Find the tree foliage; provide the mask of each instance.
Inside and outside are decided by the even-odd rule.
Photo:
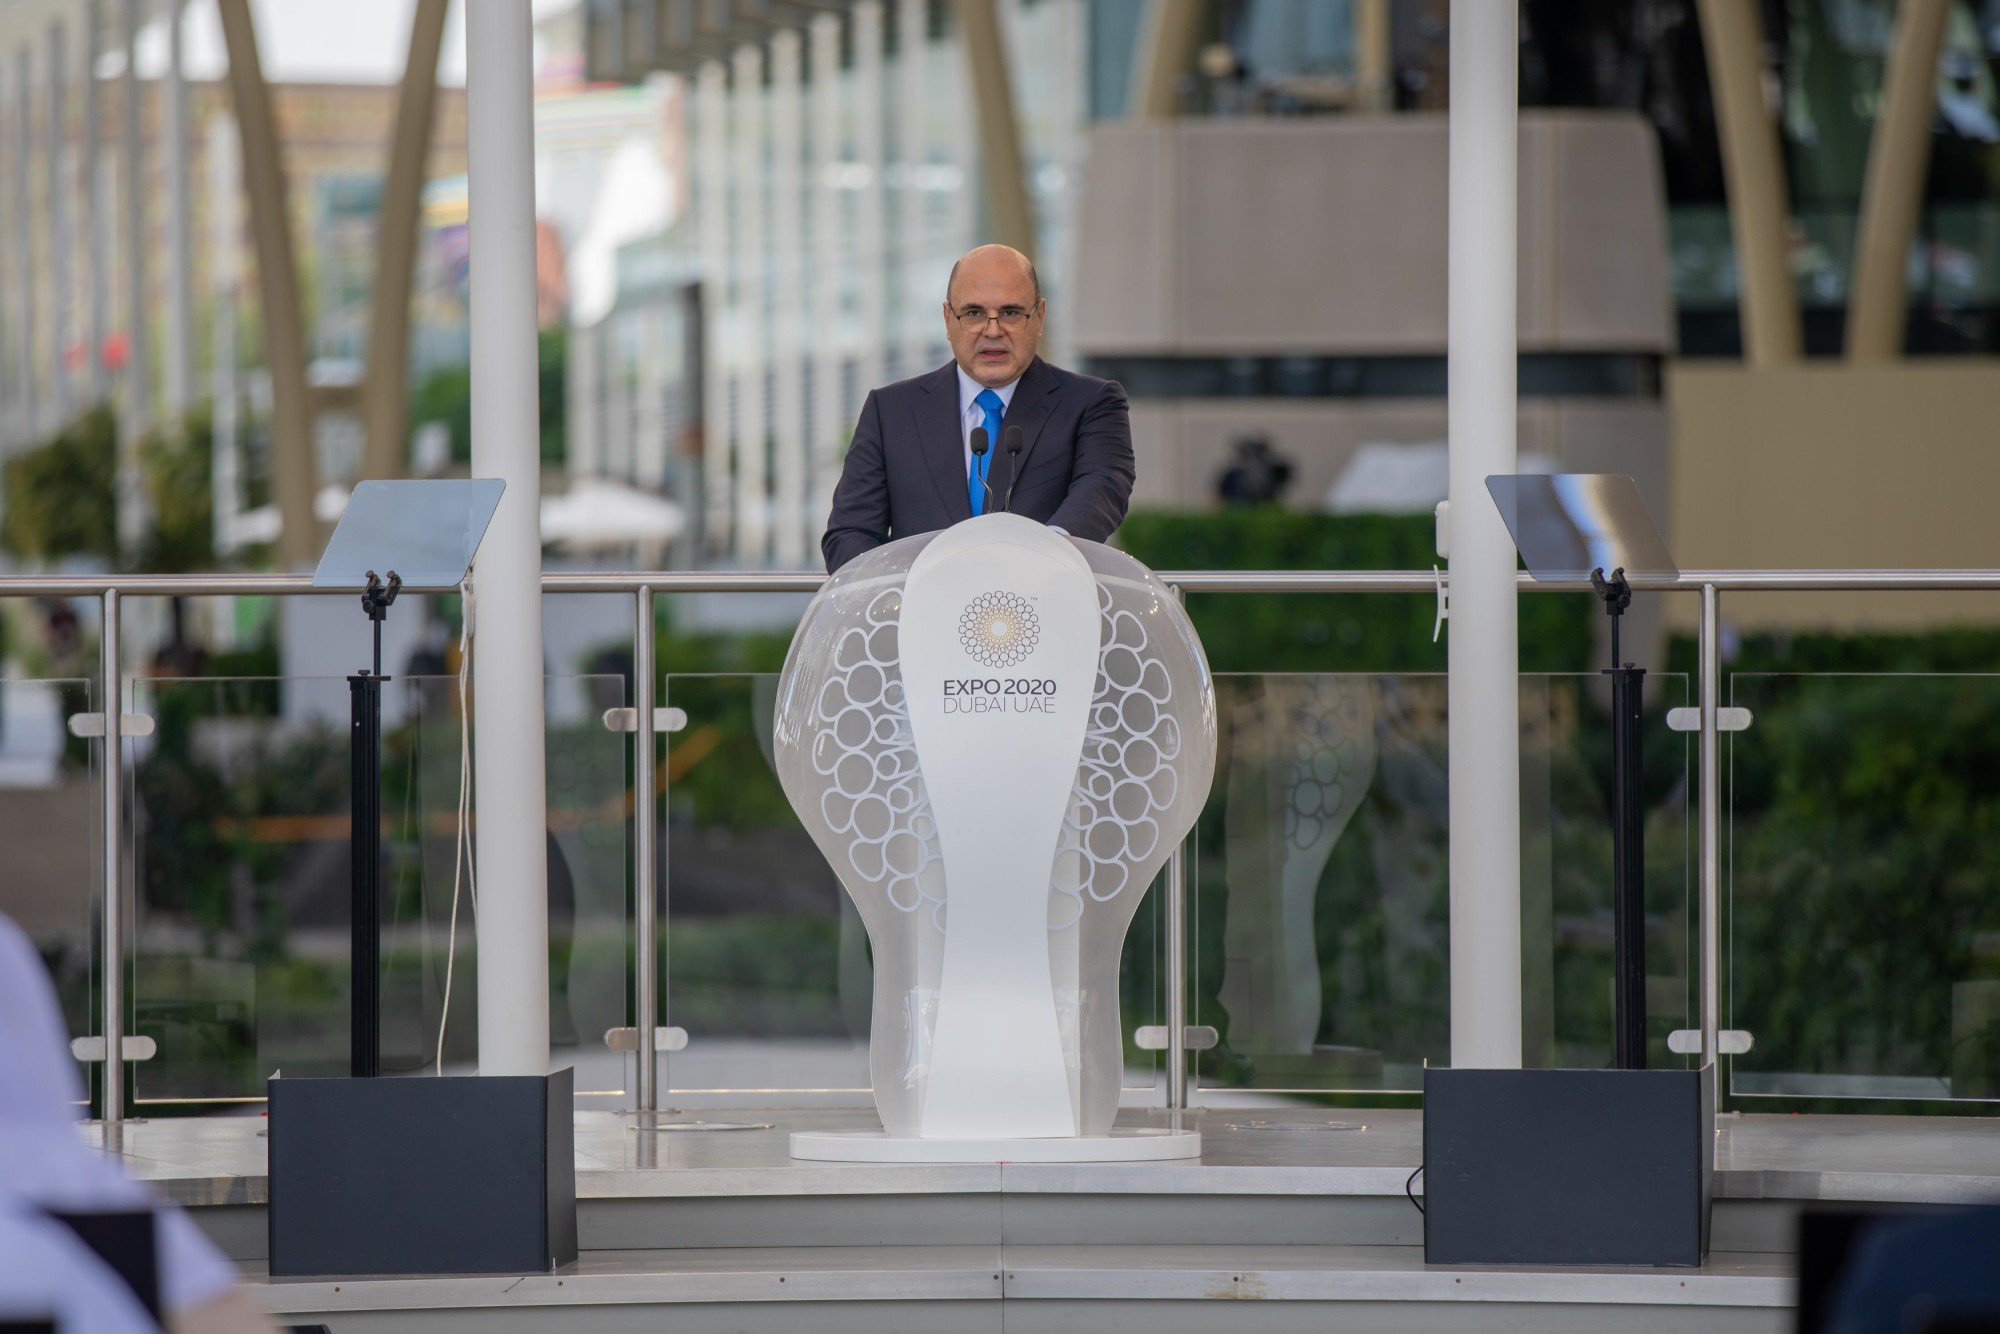
[[[414,424],[442,422],[450,434],[452,462],[464,464],[471,460],[471,379],[469,366],[453,366],[433,372],[411,392],[410,421]],[[562,329],[544,331],[538,339],[538,429],[541,461],[546,465],[562,464],[566,456],[567,388],[567,334]]]
[[[1445,636],[1432,640],[1436,605],[1433,595],[1230,594],[1189,596],[1187,606],[1216,671],[1444,671],[1448,663]],[[1436,565],[1434,520],[1428,515],[1330,515],[1263,506],[1204,513],[1142,511],[1129,516],[1114,542],[1153,569],[1288,570],[1422,570]],[[1540,595],[1520,599],[1521,670],[1572,671],[1589,667],[1593,599],[1588,595]]]
[[[53,562],[78,557],[115,558],[117,544],[115,485],[118,429],[115,415],[107,405],[88,410],[49,441],[7,461],[4,471],[5,513],[0,519],[0,542],[10,554],[26,559]]]
[[[17,557],[49,563],[83,556],[116,565],[119,558],[117,523],[118,417],[109,405],[99,405],[87,410],[50,440],[10,460],[4,469],[5,511],[0,520],[0,545]],[[152,572],[200,571],[214,567],[210,418],[205,405],[170,429],[150,435],[139,444],[140,478],[154,518],[145,549],[139,555],[136,568]]]

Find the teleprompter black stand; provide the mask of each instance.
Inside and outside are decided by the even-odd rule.
[[[1589,585],[1603,602],[1611,623],[1612,788],[1614,928],[1614,1069],[1426,1069],[1424,1110],[1425,1260],[1443,1264],[1695,1266],[1707,1253],[1713,1158],[1714,1063],[1696,1069],[1646,1070],[1642,668],[1623,660],[1619,626],[1633,595],[1630,577],[1670,577],[1678,573],[1631,479],[1617,475],[1490,476],[1487,485],[1536,580]]]
[[[320,588],[360,589],[372,633],[372,668],[349,677],[351,714],[352,854],[351,1077],[344,1079],[275,1078],[269,1081],[269,1271],[274,1277],[406,1273],[523,1273],[549,1270],[574,1260],[577,1252],[573,1133],[573,1077],[569,1068],[538,1076],[381,1078],[380,966],[381,820],[382,634],[387,611],[402,590],[453,590],[462,583],[503,490],[498,480],[366,482],[357,487],[313,579]]]
[[[351,714],[350,774],[351,782],[351,960],[350,965],[351,1077],[370,1078],[380,1075],[381,688],[388,679],[382,672],[382,630],[387,611],[403,585],[400,575],[391,570],[386,585],[373,569],[368,571],[361,602],[373,631],[372,671],[349,675]]]
[[[1613,874],[1614,919],[1614,1065],[1621,1070],[1646,1069],[1646,949],[1643,763],[1643,669],[1622,659],[1620,637],[1621,618],[1633,595],[1623,568],[1615,568],[1608,580],[1600,566],[1591,572],[1592,588],[1603,602],[1610,621],[1611,665],[1605,672],[1611,683]]]

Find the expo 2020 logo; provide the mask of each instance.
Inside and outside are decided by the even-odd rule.
[[[983,594],[969,604],[960,618],[959,633],[962,646],[972,658],[989,668],[1011,667],[1023,661],[1033,652],[1039,637],[1038,617],[1026,599],[1016,594],[996,591]]]

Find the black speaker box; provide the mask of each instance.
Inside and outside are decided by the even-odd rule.
[[[269,1263],[272,1276],[547,1272],[575,1260],[577,1247],[573,1129],[573,1073],[566,1068],[544,1077],[483,1077],[332,1079],[277,1078],[269,1081]]]
[[[1558,1266],[1698,1266],[1707,1252],[1713,1172],[1713,1065],[1697,1070],[1539,1070],[1427,1069],[1423,1123],[1426,1262]]]

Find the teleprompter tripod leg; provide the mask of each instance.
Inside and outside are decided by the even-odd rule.
[[[350,1075],[368,1079],[380,1074],[380,884],[381,880],[380,805],[381,685],[386,678],[370,674],[349,676],[351,705],[351,1048]]]
[[[1646,951],[1642,688],[1645,671],[1629,664],[1608,670],[1611,679],[1613,754],[1612,791],[1614,879],[1614,1015],[1616,1067],[1622,1069],[1646,1069]]]

